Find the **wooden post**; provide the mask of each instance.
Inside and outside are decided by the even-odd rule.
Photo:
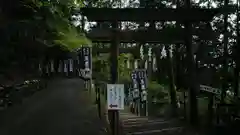
[[[152,67],[153,67],[152,65],[154,65],[152,64],[152,56],[150,56],[150,57],[148,56],[149,57],[147,61],[148,62],[148,66],[147,66],[148,79],[149,79],[149,82],[151,80],[151,76],[152,76]],[[151,58],[150,58],[151,57]]]
[[[116,84],[118,81],[118,61],[119,47],[119,43],[117,37],[116,33],[115,35],[114,33],[113,38],[111,46],[111,52],[110,56],[111,62],[111,82],[112,84]],[[119,119],[119,111],[115,110],[109,110],[108,115],[109,113],[110,122],[112,131],[112,135],[118,135]],[[118,28],[118,24],[117,22],[113,22],[112,25],[112,27],[116,32]]]
[[[138,111],[137,109],[137,115],[141,116],[143,112],[142,104],[141,99],[142,101],[142,96],[141,92],[142,94],[141,82],[141,78],[139,78],[139,72],[141,72],[142,69],[145,69],[141,67],[140,68],[138,72],[137,73],[138,79],[137,79],[139,90],[139,98],[137,100],[137,107]],[[139,66],[145,65],[141,63],[142,61],[143,63],[142,59],[141,62],[140,63],[142,64]]]
[[[185,29],[185,43],[187,50],[187,59],[188,65],[187,63],[188,69],[189,80],[191,80],[191,82],[189,84],[189,94],[190,112],[190,123],[195,126],[198,122],[198,106],[196,95],[197,97],[197,93],[199,90],[199,85],[197,82],[196,78],[197,78],[196,74],[195,63],[193,52],[192,41],[192,25],[189,21],[185,21],[184,23]],[[191,4],[190,0],[185,0],[185,8],[189,9],[190,7],[191,9]]]
[[[181,69],[181,57],[180,52],[181,54],[180,50],[181,44],[177,43],[176,46],[175,53],[176,69],[175,76],[175,80],[174,80],[176,85],[176,89],[174,90],[180,90],[182,86],[181,81],[182,83],[182,80],[180,72],[182,72]],[[186,101],[186,93],[184,90],[183,95],[183,99],[184,115],[185,120],[187,117]],[[177,0],[176,3],[177,8],[180,8],[180,0]],[[177,27],[177,28],[181,28],[180,23],[178,22],[176,23]]]
[[[141,115],[141,112],[143,112],[143,110],[141,102],[141,97],[142,99],[141,95],[142,91],[141,88],[140,81],[138,78],[138,83],[140,87],[139,88],[139,97],[137,101],[138,113],[138,115]],[[145,60],[146,62],[145,58],[145,54],[143,58],[143,60],[141,57],[138,68],[140,69],[144,69],[145,67]],[[146,6],[146,4],[144,0],[140,0],[140,7],[143,8],[141,7],[145,8]],[[140,22],[139,27],[141,29],[142,29],[146,26],[144,26],[144,22]],[[141,43],[140,42],[139,47],[142,46],[143,48],[143,55],[144,53],[144,47],[145,43]],[[140,51],[140,48],[139,49]]]
[[[176,67],[176,76],[175,74],[176,80],[175,79],[176,83],[176,85],[178,91],[181,87],[181,86],[180,82],[182,82],[180,76],[181,78],[180,73],[181,72],[182,72],[180,68],[181,60],[180,50],[181,44],[177,43],[176,46],[175,53],[175,57],[176,65],[175,63]],[[176,2],[177,8],[180,8],[180,0],[177,0]],[[176,25],[177,28],[180,28],[181,27],[179,22],[177,22]]]
[[[183,93],[183,98],[184,102],[183,100],[184,112],[184,118],[187,119],[187,113],[186,100],[187,96],[185,90]]]
[[[208,101],[209,99],[208,108],[208,124],[207,122],[209,128],[210,127],[212,126],[213,114],[213,108],[214,98],[214,94],[212,93],[208,93]]]
[[[97,98],[98,112],[99,118],[101,119],[102,118],[101,115],[101,95],[99,86],[98,85],[96,92],[97,96],[96,94]]]
[[[227,60],[228,56],[228,29],[227,31],[228,23],[228,14],[227,11],[224,15],[224,62],[223,64],[224,68],[223,66],[224,71],[223,71],[224,73],[222,87],[221,99],[221,103],[224,103],[224,101],[226,94],[226,90],[228,86],[227,81],[226,75],[228,71],[228,58]],[[224,0],[224,6],[227,7],[229,2],[229,0]]]

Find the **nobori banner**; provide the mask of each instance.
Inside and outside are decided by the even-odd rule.
[[[137,73],[139,79],[143,79],[147,78],[146,71],[146,69],[139,69],[138,68]]]
[[[137,75],[137,74],[136,70],[133,70],[131,74],[132,82],[133,88],[136,89],[138,88]]]
[[[146,89],[147,85],[147,79],[146,70],[144,69],[138,69],[137,71],[138,79],[139,83],[140,83],[142,91],[144,89]]]
[[[133,70],[131,74],[131,76],[132,80],[136,80],[137,78],[137,74],[136,70]]]
[[[83,68],[86,69],[88,68],[89,69],[93,68],[91,66],[91,47],[82,47],[81,51],[82,49],[82,52]]]

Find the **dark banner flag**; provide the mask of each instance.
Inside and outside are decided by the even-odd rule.
[[[137,77],[137,73],[136,70],[133,70],[131,74],[132,81],[133,89],[137,89],[138,87]]]
[[[133,70],[131,74],[132,82],[132,92],[131,90],[133,97],[133,99],[135,99],[139,98],[139,89],[138,80],[136,79],[138,79],[137,75],[137,71],[135,70]]]
[[[89,47],[85,46],[81,48],[81,53],[79,54],[81,54],[80,58],[81,56],[81,60],[80,64],[81,62],[81,66],[80,68],[85,72],[84,74],[85,78],[89,78],[89,80],[92,76],[92,63],[91,65],[92,60],[91,47]]]
[[[84,69],[88,69],[86,68],[91,69],[91,47],[82,47],[82,56],[84,65]]]
[[[141,94],[141,101],[143,102],[147,101],[147,76],[146,69],[139,69],[138,72],[138,79],[139,85],[141,92],[140,90]]]
[[[138,76],[138,80],[141,86],[141,90],[143,90],[144,88],[144,91],[147,87],[147,79],[146,70],[144,69],[139,69],[137,72]]]

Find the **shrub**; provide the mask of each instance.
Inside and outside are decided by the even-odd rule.
[[[148,89],[149,96],[153,97],[152,96],[154,95],[158,100],[164,99],[168,96],[168,92],[164,85],[159,84],[155,81],[151,81],[153,82],[149,82]]]

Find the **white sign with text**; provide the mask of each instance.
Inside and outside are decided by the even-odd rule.
[[[122,84],[107,84],[107,96],[108,110],[123,110],[124,108],[124,85]]]
[[[200,90],[212,93],[219,94],[220,96],[221,92],[219,89],[208,86],[204,85],[200,85]]]

